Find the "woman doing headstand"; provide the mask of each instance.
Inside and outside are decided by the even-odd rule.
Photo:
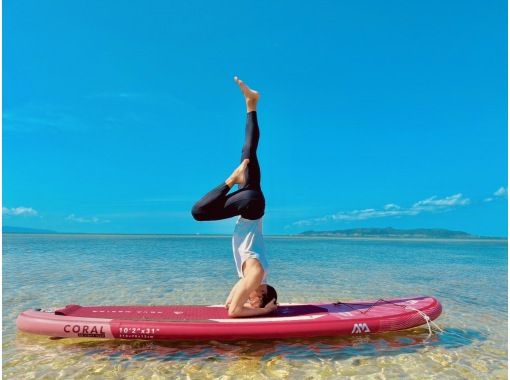
[[[246,317],[267,314],[277,309],[277,295],[275,289],[267,283],[268,264],[265,255],[265,249],[262,231],[262,219],[265,209],[265,200],[260,186],[261,174],[256,152],[260,134],[257,120],[256,107],[260,94],[248,88],[238,77],[233,78],[240,87],[246,101],[247,111],[247,118],[245,134],[245,142],[242,150],[241,163],[227,179],[200,199],[192,208],[192,216],[199,221],[206,221],[219,220],[239,216],[233,233],[232,243],[234,258],[240,279],[232,289],[226,301],[226,305],[230,317]],[[227,194],[236,183],[239,187],[237,191]]]

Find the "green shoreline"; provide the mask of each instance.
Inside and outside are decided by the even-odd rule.
[[[378,228],[368,228],[356,228],[337,230],[330,230],[320,231],[310,230],[293,234],[285,234],[265,235],[269,237],[300,238],[315,239],[334,239],[389,240],[416,240],[420,241],[435,240],[440,240],[451,241],[455,240],[464,241],[505,241],[509,238],[505,236],[486,236],[470,234],[462,231],[458,231],[441,228],[424,228],[402,229],[390,227]],[[203,237],[226,237],[231,234],[173,233],[115,233],[107,232],[103,233],[85,232],[59,232],[54,230],[23,227],[7,226],[3,225],[2,230],[2,234],[47,235],[67,235],[88,236],[92,235],[97,236],[162,236]]]

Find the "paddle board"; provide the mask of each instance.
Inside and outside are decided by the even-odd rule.
[[[282,304],[271,314],[257,317],[243,318],[230,318],[225,307],[221,305],[205,306],[188,305],[160,306],[82,306],[74,304],[58,309],[32,309],[22,312],[18,317],[16,323],[19,330],[30,333],[56,337],[79,338],[133,339],[156,340],[226,340],[249,339],[274,339],[281,338],[343,336],[390,332],[407,329],[427,324],[427,317],[434,321],[441,313],[442,307],[439,301],[433,297],[424,296],[381,300],[365,300],[329,303]]]

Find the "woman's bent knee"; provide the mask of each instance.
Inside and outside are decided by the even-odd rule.
[[[194,219],[198,221],[202,221],[205,220],[205,214],[203,209],[200,205],[196,204],[192,207],[191,213]]]

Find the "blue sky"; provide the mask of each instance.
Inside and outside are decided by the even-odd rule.
[[[204,223],[195,222],[188,212],[196,199],[226,178],[238,163],[244,132],[245,111],[242,97],[232,78],[237,75],[262,94],[258,109],[261,132],[259,151],[266,201],[265,233],[288,234],[312,229],[325,230],[360,227],[445,228],[492,236],[507,236],[507,6],[505,1],[410,1],[223,2],[118,2],[3,1],[3,225],[51,229],[63,232],[168,233],[231,233],[234,220]]]

